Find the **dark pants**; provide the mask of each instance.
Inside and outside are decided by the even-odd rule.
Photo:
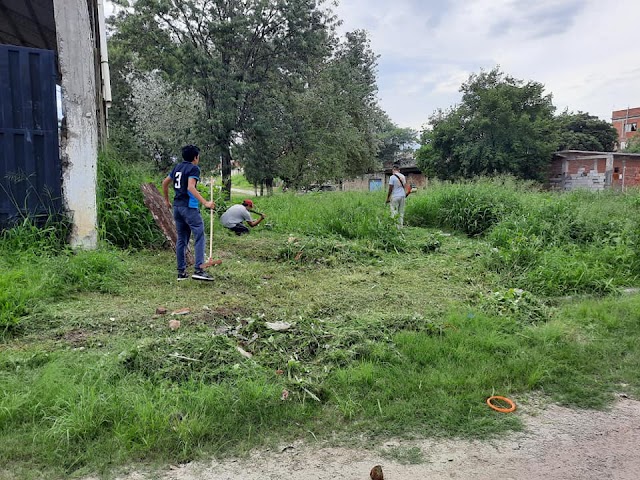
[[[240,224],[237,224],[232,227],[227,227],[231,230],[236,233],[236,235],[248,234],[249,232],[249,228],[242,223],[238,223]]]
[[[198,208],[178,207],[175,206],[173,211],[177,234],[176,253],[178,271],[183,272],[187,269],[185,251],[189,244],[190,237],[192,233],[194,237],[195,251],[195,267],[197,271],[204,262],[205,239],[204,234],[204,224]]]

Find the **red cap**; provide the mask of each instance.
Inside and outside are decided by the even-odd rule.
[[[242,203],[243,205],[249,208],[253,208],[254,205],[253,204],[252,200],[248,199],[244,199]]]

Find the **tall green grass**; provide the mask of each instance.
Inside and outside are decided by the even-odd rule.
[[[275,383],[247,378],[228,384],[185,382],[179,388],[166,384],[156,384],[139,376],[124,374],[116,357],[83,352],[60,352],[48,356],[26,351],[0,355],[3,407],[0,411],[0,464],[30,458],[38,464],[55,466],[57,474],[63,476],[71,472],[81,473],[87,465],[92,472],[96,464],[105,468],[143,457],[147,459],[173,457],[177,462],[192,459],[204,444],[216,444],[219,454],[255,441],[256,437],[267,435],[271,429],[283,429],[291,417],[304,420],[310,408],[299,403],[285,403],[280,400],[282,388]]]
[[[604,407],[622,387],[631,396],[640,395],[640,296],[615,296],[551,306],[548,297],[574,292],[603,294],[638,284],[639,192],[550,194],[504,180],[483,180],[467,185],[439,184],[409,198],[407,217],[413,226],[398,231],[381,194],[339,192],[259,198],[255,208],[267,214],[267,221],[248,236],[217,235],[215,248],[225,254],[223,263],[211,270],[216,282],[175,282],[172,252],[100,250],[89,252],[66,250],[53,233],[29,227],[8,232],[0,242],[0,317],[4,331],[0,360],[0,464],[22,478],[59,477],[110,471],[111,467],[137,461],[182,462],[207,454],[243,453],[256,446],[300,438],[332,438],[336,432],[351,442],[368,435],[460,435],[482,437],[521,427],[518,415],[502,415],[489,410],[484,402],[491,393],[511,396],[524,411],[530,396],[542,393],[563,404],[594,408]],[[167,329],[168,317],[154,315],[157,306],[192,308],[177,331]],[[288,330],[276,332],[266,324],[277,320],[289,323]],[[453,230],[451,236],[422,227]],[[252,352],[248,359],[236,347]]]
[[[632,342],[640,333],[640,297],[584,303],[561,310],[556,320],[544,324],[524,327],[509,319],[489,317],[477,312],[452,314],[447,318],[444,331],[439,335],[407,331],[396,333],[391,345],[380,345],[353,364],[336,372],[331,378],[328,386],[333,392],[332,399],[345,419],[355,421],[361,431],[371,431],[394,435],[413,431],[435,435],[467,435],[471,432],[489,434],[497,432],[507,424],[513,427],[517,420],[512,417],[491,413],[482,402],[492,394],[508,396],[517,400],[529,392],[541,391],[562,403],[585,408],[600,408],[608,403],[621,382],[637,385],[640,375],[634,368],[640,367],[640,353]]]
[[[444,183],[435,181],[427,188],[426,193],[409,197],[407,219],[410,224],[418,226],[438,227],[462,232],[470,236],[476,236],[484,234],[515,211],[519,211],[524,208],[521,197],[523,193],[533,189],[532,184],[519,182],[510,177],[500,177],[496,178],[479,178],[475,180],[461,183]]]
[[[150,248],[160,246],[164,243],[165,239],[162,233],[156,225],[150,212],[144,204],[142,192],[140,188],[143,183],[156,182],[162,175],[152,173],[149,167],[139,163],[129,163],[123,161],[107,150],[101,152],[98,159],[98,192],[97,196],[99,229],[101,238],[120,248]]]
[[[17,333],[20,329],[23,318],[33,312],[43,302],[59,299],[75,293],[91,291],[106,293],[112,293],[119,290],[121,281],[125,274],[125,267],[122,261],[123,254],[112,250],[102,249],[95,251],[73,251],[65,245],[67,228],[64,224],[51,224],[42,228],[26,222],[21,225],[5,231],[0,239],[0,339]]]
[[[639,236],[640,213],[636,207],[640,192],[597,192],[575,191],[560,195],[532,194],[524,197],[526,208],[509,216],[493,228],[486,238],[498,249],[489,265],[506,272],[518,282],[520,287],[545,295],[559,295],[579,293],[591,293],[600,294],[614,291],[620,287],[636,285],[640,276],[640,265],[637,244]]]
[[[395,222],[391,219],[388,207],[384,202],[385,197],[382,193],[356,192],[324,192],[326,193],[289,194],[263,198],[258,201],[260,210],[267,214],[266,223],[273,224],[273,230],[281,233],[300,234],[322,237],[329,237],[363,241],[387,251],[403,251],[406,247],[405,237],[397,230]]]
[[[496,248],[487,261],[487,267],[501,273],[512,288],[522,288],[542,295],[555,296],[580,293],[601,294],[636,285],[640,276],[640,254],[638,248],[640,213],[638,206],[640,195],[639,190],[597,192],[581,190],[564,193],[540,192],[528,184],[522,184],[509,179],[478,179],[472,182],[457,184],[438,183],[409,202],[407,218],[412,225],[443,228],[473,236],[481,235]]]

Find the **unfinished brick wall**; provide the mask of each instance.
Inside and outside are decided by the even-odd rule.
[[[618,133],[618,142],[621,148],[624,148],[630,139],[636,137],[640,132],[640,107],[632,108],[615,111],[612,112],[612,124]],[[634,123],[636,127],[636,130],[627,132]],[[624,128],[627,123],[630,127]]]
[[[640,155],[619,153],[601,152],[565,151],[556,153],[549,169],[549,184],[552,189],[569,190],[576,188],[587,188],[593,190],[601,190],[607,188],[622,189],[620,188],[640,187]]]

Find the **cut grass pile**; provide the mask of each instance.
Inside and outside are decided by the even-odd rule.
[[[564,404],[587,408],[604,408],[619,390],[636,397],[640,392],[640,295],[563,299],[559,289],[522,287],[540,263],[506,263],[503,257],[512,245],[500,223],[523,211],[544,212],[546,207],[503,210],[503,218],[480,237],[440,230],[440,226],[409,227],[399,233],[388,219],[383,195],[328,193],[260,199],[260,207],[274,224],[270,231],[259,226],[243,238],[217,227],[213,254],[224,262],[211,270],[216,282],[176,282],[172,252],[143,250],[126,254],[110,249],[78,253],[54,249],[43,255],[28,249],[3,250],[0,282],[21,298],[22,311],[2,303],[0,310],[8,319],[0,351],[0,464],[19,478],[66,477],[110,470],[132,461],[183,462],[205,454],[241,454],[254,447],[296,440],[350,442],[377,436],[462,436],[480,438],[520,428],[519,416],[501,414],[488,409],[484,399],[493,394],[509,396],[525,411],[528,397],[541,394]],[[637,286],[634,253],[622,249],[624,265],[596,272],[612,286]],[[408,218],[418,218],[429,192],[411,197]],[[635,230],[620,220],[619,236],[626,247]],[[389,452],[410,462],[421,461],[415,452]],[[594,231],[584,248],[604,235],[600,227],[587,226]],[[521,203],[538,201],[543,194],[520,195]],[[168,320],[181,320],[180,329],[168,329]],[[185,306],[191,311],[184,315],[170,315]],[[571,291],[586,294],[591,283]],[[167,307],[168,315],[155,314],[157,307]],[[599,241],[600,249],[620,247]],[[632,196],[612,200],[631,202]]]

